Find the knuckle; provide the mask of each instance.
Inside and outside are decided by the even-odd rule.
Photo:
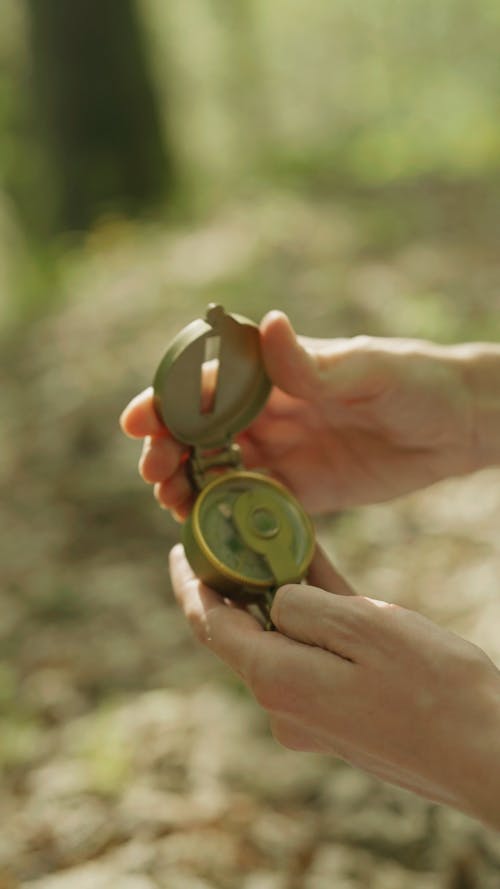
[[[335,649],[336,645],[340,644],[347,650],[353,649],[355,642],[359,639],[360,633],[356,629],[355,622],[348,619],[340,620],[336,617],[330,614],[325,614],[322,624],[322,631],[325,647],[329,650]]]
[[[389,614],[393,619],[397,616],[402,617],[405,610],[396,604],[383,601],[364,596],[358,596],[351,601],[354,606],[353,613],[357,622],[361,626],[375,622],[378,624],[386,621]]]
[[[352,338],[352,346],[355,351],[362,352],[369,351],[373,349],[374,342],[374,338],[371,336],[363,334],[359,334]]]
[[[346,653],[355,653],[359,647],[380,633],[387,625],[387,614],[384,608],[380,608],[368,599],[360,596],[345,598],[341,611],[326,609],[321,622],[323,638],[327,649],[335,649],[339,644]],[[380,603],[389,608],[393,608],[385,603]]]
[[[351,639],[355,639],[365,634],[367,626],[371,621],[371,611],[366,601],[360,596],[346,602],[346,606],[343,610],[341,622],[333,615],[329,615],[329,619],[332,625],[337,631],[341,630],[345,636]]]
[[[387,357],[381,348],[379,339],[368,335],[359,335],[354,337],[351,342],[351,355],[352,369],[353,373],[362,376],[369,371],[371,375],[376,373],[379,378],[385,378],[388,368],[387,361]]]

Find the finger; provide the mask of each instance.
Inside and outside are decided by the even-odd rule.
[[[340,595],[351,596],[357,595],[348,583],[336,570],[320,544],[316,542],[316,547],[312,562],[308,572],[308,583],[312,586]]]
[[[367,336],[360,336],[351,338],[317,339],[296,336],[286,315],[282,312],[272,311],[261,321],[261,339],[264,359],[269,375],[276,386],[291,395],[308,400],[317,400],[322,392],[337,397],[342,404],[353,405],[369,401],[381,393],[394,374],[384,350],[384,344],[390,341]]]
[[[185,522],[189,515],[192,510],[195,500],[195,496],[191,495],[189,498],[176,505],[171,511],[172,516],[177,522],[181,523]]]
[[[281,587],[276,593],[271,611],[271,617],[274,624],[281,633],[299,642],[320,647],[348,660],[355,662],[366,660],[362,652],[368,653],[371,647],[371,639],[376,619],[376,611],[375,604],[363,597],[332,593],[312,586],[294,584]]]
[[[169,509],[176,510],[184,503],[193,497],[193,491],[190,483],[183,469],[179,468],[171,477],[154,485],[154,495],[159,504]]]
[[[297,643],[277,632],[266,632],[252,616],[243,610],[225,605],[220,596],[196,578],[186,559],[183,547],[179,545],[172,550],[170,557],[170,570],[174,592],[197,638],[241,676],[261,706],[272,712],[292,715],[300,721],[310,718],[312,708],[315,718],[321,721],[326,711],[320,689],[326,670],[341,700],[356,700],[357,679],[352,674],[352,665],[340,658],[335,658],[328,652]]]
[[[207,414],[213,411],[215,404],[215,400],[219,367],[219,360],[215,358],[203,362],[201,369],[201,395],[200,410],[202,414]]]
[[[142,453],[139,462],[139,471],[144,481],[150,483],[161,482],[172,476],[180,466],[186,452],[180,444],[170,437],[147,436],[144,442]]]
[[[263,455],[262,448],[253,441],[244,433],[237,436],[237,443],[239,444],[241,451],[241,456],[243,463],[246,468],[254,468],[263,465]]]
[[[378,338],[367,336],[358,336],[348,339],[341,338],[319,341],[317,346],[311,345],[315,355],[319,376],[324,385],[326,393],[335,397],[342,404],[348,406],[369,402],[383,391],[393,376],[387,357],[379,345],[382,341]]]
[[[168,435],[168,431],[157,415],[154,405],[153,390],[151,386],[131,400],[120,416],[120,424],[124,433],[130,437],[137,438],[141,438],[148,435],[161,436]]]
[[[248,672],[248,664],[251,659],[255,642],[264,632],[258,621],[245,611],[225,605],[222,598],[213,590],[201,582],[194,574],[185,556],[184,548],[179,544],[172,549],[169,560],[170,574],[174,593],[178,602],[183,610],[196,637],[244,678]]]
[[[316,362],[314,357],[299,341],[292,327],[288,318],[284,313],[273,310],[264,317],[260,326],[263,359],[268,373],[274,385],[290,395],[301,398],[308,399],[317,394],[318,382],[318,375]]]

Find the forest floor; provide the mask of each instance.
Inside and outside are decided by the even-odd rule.
[[[139,448],[120,436],[116,418],[130,397],[148,384],[169,338],[214,300],[257,319],[270,307],[285,308],[299,331],[311,335],[351,336],[358,333],[426,337],[444,342],[500,338],[500,307],[497,192],[492,187],[439,187],[376,192],[290,194],[285,190],[250,196],[192,228],[104,223],[61,267],[62,302],[52,312],[4,337],[0,360],[4,402],[0,444],[2,572],[0,644],[0,889],[429,889],[497,889],[500,885],[500,838],[471,819],[381,783],[337,760],[282,750],[270,736],[265,716],[227,669],[194,643],[169,594],[165,554],[178,536],[178,526],[156,506],[135,472]],[[361,508],[318,523],[318,535],[341,570],[359,590],[415,609],[479,644],[500,664],[500,470],[489,470],[461,480],[451,480],[389,504]]]

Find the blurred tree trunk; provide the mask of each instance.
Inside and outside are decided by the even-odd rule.
[[[50,176],[52,228],[58,231],[87,228],[101,212],[116,211],[131,214],[140,213],[162,198],[172,183],[172,167],[163,142],[162,131],[134,0],[26,0],[30,20],[33,63],[33,89],[43,142],[48,156]]]

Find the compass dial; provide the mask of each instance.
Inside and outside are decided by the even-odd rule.
[[[296,500],[283,486],[261,474],[243,471],[226,474],[210,484],[201,494],[195,508],[193,519],[195,535],[205,555],[226,576],[241,584],[264,588],[301,577],[311,558],[313,537],[309,520]],[[280,553],[283,577],[277,577],[275,552]]]

